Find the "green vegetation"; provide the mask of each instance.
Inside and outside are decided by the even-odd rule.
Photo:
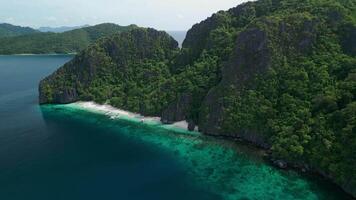
[[[5,37],[10,37],[24,35],[36,33],[38,33],[38,31],[34,29],[28,27],[24,27],[16,26],[9,24],[5,23],[1,23],[3,24],[0,24],[0,38]]]
[[[56,102],[62,103],[61,94],[67,94],[69,99],[73,93],[67,92],[75,88],[75,96],[83,100],[93,100],[100,103],[110,102],[112,105],[130,110],[136,112],[140,112],[149,115],[158,115],[167,103],[172,100],[168,95],[164,96],[164,92],[158,89],[170,76],[168,63],[178,51],[178,45],[176,41],[166,33],[148,29],[138,28],[131,31],[118,34],[110,38],[103,39],[92,45],[77,56],[70,62],[56,72],[53,78],[51,77],[41,85],[42,94],[47,103],[51,99]]]
[[[61,33],[41,33],[29,34],[13,37],[0,38],[0,54],[4,55],[9,54],[37,54],[60,53],[74,53],[79,52],[84,49],[88,47],[93,42],[100,38],[109,36],[113,34],[137,28],[135,25],[125,26],[121,26],[114,24],[100,24],[95,26],[87,27]]]
[[[356,88],[356,2],[352,0],[260,0],[241,5],[228,11],[217,13],[201,23],[194,25],[188,33],[181,50],[177,49],[170,37],[152,30],[141,29],[123,33],[99,42],[84,51],[71,62],[40,83],[41,103],[66,103],[78,100],[93,100],[100,103],[109,103],[115,106],[148,115],[160,115],[164,112],[176,114],[178,119],[185,119],[197,125],[202,132],[209,134],[242,137],[261,146],[269,146],[274,159],[282,159],[294,165],[313,169],[332,179],[347,191],[356,197],[356,104],[355,100]]]

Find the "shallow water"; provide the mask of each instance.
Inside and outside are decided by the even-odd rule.
[[[37,85],[40,79],[49,74],[72,57],[68,56],[0,56],[0,199],[34,199],[38,200],[53,199],[346,199],[350,198],[332,184],[317,177],[308,177],[292,171],[279,170],[265,163],[260,155],[260,151],[252,147],[236,143],[203,136],[197,133],[191,133],[156,124],[145,125],[129,119],[111,120],[108,116],[88,111],[74,105],[38,106],[37,95]]]

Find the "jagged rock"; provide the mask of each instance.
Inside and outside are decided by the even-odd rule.
[[[350,24],[343,26],[343,32],[344,36],[341,43],[344,51],[346,53],[353,56],[356,56],[356,26]]]
[[[188,130],[190,131],[194,131],[196,126],[196,125],[193,120],[189,120],[188,125]]]
[[[232,85],[236,86],[238,88],[242,86],[257,74],[265,71],[269,67],[270,59],[269,50],[267,46],[267,34],[263,31],[256,28],[253,28],[240,33],[236,42],[236,49],[235,49],[232,57],[226,66],[225,65],[222,71],[222,81],[218,86],[210,91],[205,99],[203,104],[208,110],[209,115],[206,118],[205,113],[201,113],[201,121],[199,122],[199,126],[204,133],[211,135],[219,135],[223,134],[238,137],[243,137],[247,134],[241,134],[244,132],[250,132],[246,130],[238,130],[234,133],[223,133],[220,127],[223,120],[223,113],[224,105],[220,100],[223,95],[224,89]],[[250,141],[253,142],[264,144],[264,139],[256,137]]]
[[[39,100],[41,104],[50,103],[70,103],[79,100],[95,100],[92,96],[101,96],[99,101],[104,102],[120,92],[113,93],[106,87],[104,93],[102,86],[114,83],[123,85],[132,80],[132,77],[137,75],[137,72],[128,72],[132,68],[146,64],[145,72],[143,76],[147,79],[153,79],[158,75],[156,71],[150,69],[162,65],[166,67],[163,63],[172,58],[175,52],[178,48],[178,44],[173,38],[163,31],[159,31],[149,28],[136,28],[130,31],[115,34],[110,37],[100,40],[95,44],[83,51],[51,75],[42,80],[39,86]],[[133,112],[141,111],[145,114],[152,114],[148,108],[141,109],[141,104]],[[139,94],[134,93],[136,99],[140,98]],[[130,89],[128,86],[122,93]],[[92,95],[93,91],[96,91],[97,95]],[[109,84],[107,79],[111,79]],[[154,113],[160,112],[161,110]],[[132,73],[132,75],[127,74]]]
[[[74,102],[78,100],[78,95],[75,89],[71,88],[73,89],[66,89],[59,93],[55,93],[54,98],[54,102],[57,103],[63,104],[70,103]]]
[[[237,133],[233,134],[240,138],[244,139],[244,140],[249,142],[257,146],[261,147],[265,149],[269,149],[271,146],[267,141],[267,139],[261,134],[255,131],[251,131],[252,130],[248,131],[241,131]]]
[[[185,93],[180,96],[177,101],[173,102],[162,112],[161,119],[162,122],[167,124],[174,123],[174,122],[186,120],[186,116],[189,108],[192,101],[192,96],[189,94]]]
[[[282,160],[277,160],[273,161],[273,164],[282,169],[286,169],[288,166],[286,162]]]
[[[64,89],[61,91],[55,91],[51,98],[52,98],[51,103],[59,104],[63,104],[72,103],[78,100],[78,96],[77,92],[74,88],[70,88],[68,89]],[[40,83],[40,88],[39,103],[42,104],[48,103],[48,96],[47,96],[42,92],[41,91],[43,87],[43,85],[42,87],[43,82]]]
[[[303,27],[303,29],[300,34],[301,34],[301,38],[298,42],[298,44],[299,52],[304,53],[308,52],[310,49],[315,39],[315,33],[314,35],[315,30],[316,22],[312,21],[305,21]]]

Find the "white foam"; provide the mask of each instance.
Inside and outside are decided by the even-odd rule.
[[[188,122],[184,120],[185,121],[181,121],[173,123],[172,126],[183,129],[188,129]]]
[[[113,120],[122,118],[131,119],[132,119],[139,122],[147,124],[160,124],[162,125],[160,117],[155,117],[143,116],[139,114],[120,109],[119,109],[107,104],[101,105],[94,102],[77,102],[72,104],[72,105],[77,106],[83,109],[91,111],[98,112],[104,114],[108,116]],[[164,127],[168,127],[166,128],[172,127],[185,130],[188,130],[188,122],[186,121],[181,121],[168,125],[164,125]],[[197,126],[195,130],[197,131]]]
[[[149,117],[143,116],[139,114],[119,109],[107,104],[101,105],[94,102],[77,102],[72,104],[83,109],[99,112],[108,116],[112,119],[128,118],[135,119],[144,123],[151,123],[153,122],[160,123],[161,118],[157,117]]]

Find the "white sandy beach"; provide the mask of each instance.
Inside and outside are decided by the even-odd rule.
[[[94,102],[75,102],[77,103],[73,103],[73,105],[78,106],[83,109],[101,113],[111,117],[111,119],[129,118],[137,121],[141,121],[142,123],[153,124],[151,123],[158,124],[162,124],[161,122],[161,118],[159,117],[153,117],[143,116],[139,114],[131,112],[116,108],[110,105],[104,104],[106,105],[101,105]],[[188,128],[188,122],[186,121],[181,121],[170,125],[166,125],[173,127],[185,130],[189,129]]]

